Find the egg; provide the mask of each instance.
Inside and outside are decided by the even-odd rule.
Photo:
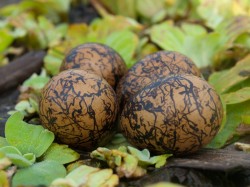
[[[223,115],[223,107],[219,96],[213,88],[202,78],[193,75],[189,75],[175,75],[164,78],[152,83],[141,90],[134,95],[127,101],[121,114],[121,131],[132,145],[142,149],[146,148],[153,152],[160,153],[171,153],[177,155],[181,155],[193,153],[210,142],[219,130]]]
[[[164,78],[167,76],[175,74],[192,74],[200,77],[202,75],[200,71],[196,66],[192,60],[186,56],[180,53],[172,51],[158,51],[158,52],[148,55],[144,58],[139,61],[130,69],[128,71],[120,81],[117,86],[116,91],[118,97],[118,101],[120,104],[121,109],[129,98],[131,96],[140,90],[147,85],[159,79]]]
[[[115,50],[111,48],[106,45],[97,43],[85,43],[74,48],[67,54],[61,65],[60,70],[61,71],[69,69],[81,69],[86,71],[90,71],[102,77],[114,88],[115,88],[118,83],[119,79],[124,75],[127,70],[126,64],[125,63],[123,59]]]
[[[76,147],[86,151],[92,150],[99,146],[104,146],[112,137],[115,132],[115,121],[118,107],[116,95],[112,87],[107,82],[107,81],[97,75],[82,70],[74,69],[63,71],[51,79],[43,89],[41,93],[41,98],[39,104],[39,115],[43,126],[53,132],[59,142],[70,145],[72,147]]]

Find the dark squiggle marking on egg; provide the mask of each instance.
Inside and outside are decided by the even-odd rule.
[[[194,152],[211,141],[218,131],[223,118],[223,108],[219,96],[211,86],[207,82],[200,78],[192,75],[174,75],[151,84],[147,86],[130,98],[128,102],[127,102],[121,115],[121,129],[124,134],[132,144],[142,149],[147,148],[152,151],[160,153],[187,154]]]
[[[85,150],[92,150],[98,146],[105,145],[111,138],[115,131],[115,122],[117,111],[117,102],[115,93],[111,86],[103,79],[96,75],[80,70],[67,70],[52,78],[52,79],[45,87],[42,92],[42,96],[40,102],[39,112],[40,118],[44,127],[52,131],[60,142],[67,144],[73,147],[83,148]]]
[[[86,43],[81,45],[80,45],[71,50],[66,56],[60,68],[60,72],[61,71],[69,69],[74,69],[78,68],[83,70],[92,72],[102,77],[115,89],[120,79],[125,73],[127,70],[126,65],[123,59],[122,58],[116,51],[109,47],[105,45],[97,43]]]
[[[122,108],[128,99],[134,94],[149,84],[167,76],[177,74],[192,74],[200,77],[201,73],[190,58],[180,53],[172,51],[160,51],[149,55],[139,61],[130,69],[128,71],[120,81],[118,84],[116,91],[120,105],[120,108]]]

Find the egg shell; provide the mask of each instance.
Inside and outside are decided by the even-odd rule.
[[[103,44],[95,43],[85,43],[74,48],[67,54],[60,68],[60,72],[61,71],[69,69],[81,69],[83,70],[92,72],[102,77],[114,88],[115,88],[118,83],[119,79],[124,75],[127,70],[126,64],[125,63],[121,56],[113,49]]]
[[[202,75],[200,71],[196,66],[192,60],[186,56],[180,53],[172,51],[159,51],[148,55],[144,58],[139,61],[133,66],[131,67],[120,81],[117,86],[116,91],[118,97],[118,101],[120,104],[120,108],[123,108],[124,105],[129,98],[131,96],[149,84],[158,80],[166,77],[170,75],[179,74],[192,74],[201,77]]]
[[[129,99],[124,108],[121,115],[121,131],[128,139],[131,144],[142,149],[146,148],[153,152],[162,153],[172,153],[177,155],[193,153],[211,141],[218,131],[223,117],[223,107],[219,96],[216,92],[204,79],[191,75],[174,75],[150,84]]]
[[[117,113],[117,102],[116,95],[112,87],[102,78],[97,75],[81,70],[72,69],[64,71],[53,77],[47,85],[43,88],[39,105],[39,114],[43,126],[53,132],[59,142],[70,145],[70,146],[80,148],[86,151],[94,149],[99,146],[104,146],[112,137],[115,132],[115,121]]]

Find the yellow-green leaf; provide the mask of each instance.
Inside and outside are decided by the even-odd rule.
[[[40,159],[41,160],[53,160],[58,162],[62,164],[64,164],[72,162],[78,159],[79,159],[80,155],[78,153],[71,149],[66,145],[62,145],[55,143],[53,143],[42,156]]]

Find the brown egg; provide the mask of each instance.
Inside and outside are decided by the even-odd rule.
[[[129,99],[124,108],[121,115],[121,130],[128,139],[131,144],[142,149],[146,148],[154,152],[163,153],[184,154],[188,154],[194,152],[211,141],[218,131],[223,117],[223,108],[219,96],[211,86],[203,79],[193,75],[173,75],[148,85]]]
[[[120,105],[121,110],[130,96],[134,94],[143,88],[147,85],[159,79],[164,78],[167,76],[175,74],[192,74],[198,76],[202,76],[200,71],[195,65],[191,59],[184,55],[177,52],[171,51],[160,51],[149,55],[139,61],[130,69],[128,71],[118,84],[116,91],[118,97],[118,101]]]
[[[126,65],[124,61],[120,55],[114,50],[111,48],[105,45],[96,43],[86,43],[81,45],[80,45],[71,50],[66,56],[60,68],[60,72],[61,71],[69,69],[74,69],[78,68],[87,71],[91,71],[96,74],[102,77],[114,88],[115,88],[118,83],[119,79],[124,75],[127,70]]]
[[[42,124],[44,127],[55,133],[56,138],[63,143],[75,147],[81,148],[84,150],[92,150],[99,146],[105,145],[112,137],[115,132],[115,121],[118,107],[115,93],[112,87],[102,78],[97,75],[81,70],[72,69],[64,71],[53,77],[47,85],[42,90],[39,108],[39,113]]]

